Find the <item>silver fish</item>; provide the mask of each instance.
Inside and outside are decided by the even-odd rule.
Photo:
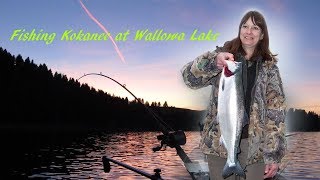
[[[226,148],[227,152],[227,160],[222,173],[222,177],[225,178],[233,174],[244,177],[245,179],[245,173],[238,160],[237,156],[240,151],[240,141],[243,124],[243,118],[245,118],[244,95],[242,80],[242,63],[238,62],[226,61],[228,66],[223,69],[221,75],[219,87],[218,102],[218,112],[217,116],[220,127],[221,135],[220,139],[220,143]]]

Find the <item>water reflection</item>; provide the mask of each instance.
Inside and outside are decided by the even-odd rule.
[[[160,144],[156,137],[161,133],[155,132],[129,132],[124,133],[109,134],[105,133],[95,134],[81,140],[75,141],[72,144],[60,146],[53,146],[49,145],[34,152],[25,154],[26,164],[30,164],[30,169],[24,168],[25,172],[17,171],[13,173],[20,173],[29,177],[27,178],[51,178],[62,179],[66,178],[85,179],[89,178],[98,179],[147,179],[131,171],[117,165],[111,163],[111,173],[104,173],[101,158],[106,155],[107,156],[152,174],[154,174],[153,170],[157,168],[161,169],[161,176],[166,179],[190,179],[190,178],[175,150],[168,147],[165,151],[153,152],[152,148]],[[200,159],[202,155],[197,148],[199,140],[196,132],[187,132],[186,135],[189,141],[187,146],[183,147],[187,153],[191,155],[191,158]]]
[[[77,138],[71,141],[67,144],[54,143],[31,150],[25,150],[23,154],[19,157],[19,162],[14,165],[9,170],[12,177],[44,178],[57,179],[146,179],[146,178],[126,169],[112,163],[110,173],[103,173],[102,157],[107,156],[124,163],[145,171],[150,174],[154,174],[153,170],[157,168],[161,168],[161,176],[165,179],[191,179],[181,160],[174,149],[167,147],[166,151],[153,152],[152,148],[160,144],[156,137],[161,133],[155,132],[128,132],[126,133],[117,133],[113,134],[101,133],[92,134],[86,137]],[[288,179],[319,179],[320,175],[320,141],[319,137],[320,133],[298,133],[298,135],[288,137],[289,143],[289,153],[287,157],[288,163],[285,170],[282,174]],[[192,161],[198,161],[205,164],[204,157],[198,148],[199,138],[199,132],[186,132],[187,140],[187,144],[182,146]]]
[[[299,133],[295,135],[288,138],[288,145],[289,153],[287,157],[289,161],[287,166],[283,174],[291,180],[306,179],[315,180],[319,180],[320,178],[320,134],[319,132],[305,132],[303,133]]]

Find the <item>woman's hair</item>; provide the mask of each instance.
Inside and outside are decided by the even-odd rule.
[[[234,39],[225,43],[223,49],[228,52],[235,54],[239,52],[245,55],[246,54],[243,48],[242,47],[240,37],[240,31],[243,24],[251,17],[253,23],[261,28],[261,31],[263,35],[263,39],[258,41],[257,47],[256,47],[252,57],[262,56],[262,59],[268,61],[273,60],[276,55],[271,53],[269,49],[269,38],[267,26],[266,22],[262,14],[256,11],[248,11],[243,17],[239,25],[239,29],[238,36]]]

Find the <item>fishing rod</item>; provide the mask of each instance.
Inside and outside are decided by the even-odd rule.
[[[198,179],[204,179],[202,180],[209,179],[208,172],[203,172],[200,164],[192,162],[185,152],[180,146],[186,144],[186,137],[184,132],[180,130],[176,131],[172,128],[160,117],[155,113],[138,98],[123,84],[120,83],[114,79],[108,76],[101,73],[89,73],[83,75],[77,79],[78,81],[83,77],[92,75],[101,76],[107,78],[111,80],[119,85],[132,95],[135,99],[138,102],[149,112],[156,121],[163,135],[158,135],[157,138],[161,143],[160,145],[151,149],[155,152],[158,151],[168,146],[176,149],[177,153],[184,164],[186,168],[193,180]],[[151,179],[156,176],[160,178],[159,171],[155,169],[155,175],[148,177],[148,173],[140,173],[144,171],[141,171],[129,166],[125,164],[104,156],[103,159],[104,169],[110,171],[110,166],[109,161],[113,162],[124,167],[140,174]]]
[[[128,89],[127,89],[125,85],[120,83],[114,79],[108,76],[101,73],[87,73],[89,74],[85,74],[77,79],[78,80],[86,76],[92,75],[96,75],[104,77],[109,79],[113,81],[119,85],[132,95],[135,99],[137,101],[144,106],[147,111],[151,114],[156,121],[160,127],[163,134],[168,135],[170,131],[173,131],[173,127],[172,129],[168,124],[166,124],[164,120],[163,120],[149,108],[138,98]],[[171,130],[168,130],[169,129]]]

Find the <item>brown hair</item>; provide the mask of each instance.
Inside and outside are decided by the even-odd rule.
[[[239,29],[238,36],[232,40],[225,43],[223,49],[228,52],[235,54],[239,52],[245,55],[246,54],[244,50],[241,45],[240,34],[241,26],[251,17],[253,24],[254,24],[260,27],[263,35],[263,39],[258,42],[257,47],[256,47],[252,57],[262,56],[263,61],[264,60],[269,61],[276,59],[273,57],[277,56],[276,54],[272,54],[270,50],[269,49],[269,38],[267,26],[266,22],[262,14],[256,11],[248,11],[243,17],[239,25]]]

